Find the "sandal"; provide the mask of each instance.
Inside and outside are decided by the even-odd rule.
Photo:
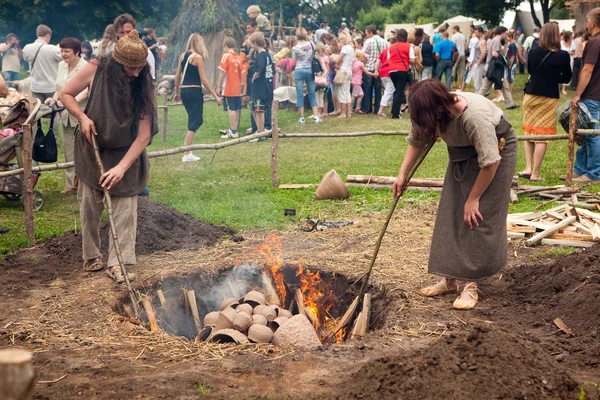
[[[459,310],[469,310],[474,308],[478,301],[478,291],[477,286],[473,283],[469,283],[465,285],[465,286],[460,296],[455,300],[453,304],[453,308]],[[470,299],[464,300],[461,298],[463,293],[469,294]]]
[[[122,273],[120,266],[112,266],[107,269],[106,274],[108,276],[116,282],[116,283],[121,284],[125,282],[125,279]],[[127,272],[128,276],[130,281],[131,281],[135,280],[136,276],[136,274]]]
[[[85,261],[83,264],[83,270],[86,272],[95,272],[99,271],[103,269],[103,265],[102,261],[100,257],[96,257]]]
[[[531,177],[529,179],[530,181],[535,182],[544,181],[544,178],[540,176],[540,177],[535,178]]]
[[[531,173],[527,173],[522,172],[518,173],[518,176],[522,178],[530,179],[531,175]]]
[[[443,281],[443,288],[436,287],[437,283],[433,285],[420,289],[419,293],[424,296],[428,297],[432,297],[444,294],[453,293],[458,293],[458,284],[454,287],[448,287],[446,278]]]

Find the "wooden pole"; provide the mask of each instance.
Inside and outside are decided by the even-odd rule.
[[[570,112],[569,136],[568,143],[568,160],[566,182],[566,186],[569,187],[572,185],[572,175],[574,163],[574,152],[575,136],[577,129],[577,107],[571,107]]]
[[[197,306],[196,298],[194,290],[189,290],[188,292],[187,290],[187,295],[188,301],[193,318],[194,324],[196,328],[198,335],[202,329],[203,328],[201,319],[200,318]]]
[[[148,297],[146,297],[142,300],[142,304],[146,313],[149,323],[151,332],[156,332],[158,329],[157,320],[156,322],[155,312],[153,307]]]
[[[108,219],[109,221],[111,236],[117,257],[130,297],[136,318],[139,318],[139,310],[137,297],[134,292],[131,285],[122,256],[115,226],[113,215],[112,201],[111,196],[107,188],[103,187],[104,198],[104,202],[106,206]],[[94,150],[96,162],[101,175],[103,175],[105,171],[102,162],[97,142],[94,134],[90,134],[90,136]]]
[[[0,350],[0,399],[7,399],[22,400],[29,399],[29,394],[33,387],[35,374],[32,362],[32,353],[25,350],[12,348]]]
[[[22,139],[23,159],[23,168],[24,166],[22,185],[22,192],[24,200],[24,209],[26,234],[30,245],[35,244],[34,221],[33,198],[33,188],[32,157],[33,141],[31,125],[29,124],[23,125],[24,131]]]
[[[168,114],[168,109],[167,104],[168,100],[166,92],[162,97],[163,102],[163,106],[165,106],[163,109],[162,133],[162,141],[166,143],[167,135]]]
[[[278,101],[273,101],[272,110],[272,135],[271,158],[271,169],[272,187],[276,188],[279,186],[278,167],[278,158],[277,160],[278,152],[279,139],[278,120]]]
[[[306,308],[304,301],[303,293],[302,293],[301,289],[296,289],[296,294],[295,298],[298,309],[300,315],[305,315],[311,322],[316,330],[320,328],[320,323],[318,319],[310,309]]]

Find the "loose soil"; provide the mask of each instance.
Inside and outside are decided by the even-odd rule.
[[[161,333],[151,334],[145,327],[116,312],[127,292],[102,275],[81,272],[80,236],[70,232],[4,259],[0,264],[0,347],[20,347],[32,351],[38,380],[50,381],[66,376],[56,383],[35,385],[33,399],[115,399],[128,398],[177,399],[200,398],[237,399],[422,398],[473,399],[487,398],[566,399],[577,398],[583,382],[600,382],[598,323],[600,245],[553,261],[531,261],[545,248],[524,248],[518,243],[511,245],[509,266],[500,274],[481,284],[480,303],[472,312],[452,311],[453,295],[431,299],[418,296],[417,289],[435,280],[425,273],[435,206],[428,204],[399,208],[390,224],[370,282],[377,292],[385,293],[385,304],[373,318],[375,328],[365,338],[311,351],[298,351],[267,346],[205,345]],[[217,274],[241,262],[256,262],[250,250],[265,242],[266,232],[243,232],[244,242],[230,229],[204,224],[161,204],[141,199],[140,206],[137,280],[134,285],[139,292],[151,295],[162,284],[204,273]],[[365,214],[356,213],[353,226],[308,233],[297,230],[281,232],[284,261],[319,267],[326,277],[341,275],[352,285],[365,271],[385,214]],[[555,317],[560,317],[576,334],[570,337],[552,324]],[[591,384],[586,384],[587,400],[600,398]]]

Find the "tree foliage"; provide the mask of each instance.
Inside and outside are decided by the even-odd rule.
[[[487,0],[483,1],[479,0],[462,0],[462,10],[466,15],[486,21],[492,26],[496,26],[499,25],[506,10],[516,7],[517,3],[515,1],[505,0]]]
[[[377,6],[372,8],[368,11],[363,10],[359,11],[356,25],[362,28],[372,23],[379,28],[383,28],[384,24],[414,23],[421,24],[437,22],[440,23],[449,18],[460,14],[461,10],[461,0],[406,0],[394,4],[389,8]]]
[[[139,23],[147,19],[152,19],[153,23],[168,25],[176,14],[182,0],[154,0],[150,1],[140,0],[51,0],[44,1],[35,0],[0,0],[0,26],[2,30],[1,34],[12,32],[16,33],[24,43],[35,41],[35,29],[38,24],[45,24],[51,27],[53,31],[53,43],[65,37],[77,37],[81,39],[91,39],[101,37],[105,27],[115,19],[119,14],[127,12],[132,14],[137,19]]]

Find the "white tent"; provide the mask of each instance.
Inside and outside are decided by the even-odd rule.
[[[440,30],[438,29],[443,26],[448,26],[447,30],[451,38],[452,34],[452,26],[459,26],[461,32],[466,36],[471,34],[470,26],[476,26],[485,25],[485,21],[474,19],[476,18],[467,17],[459,15],[446,20],[442,23],[437,26],[435,30],[436,32]]]
[[[528,2],[524,2],[519,5],[516,11],[510,10],[506,12],[500,25],[510,28],[517,29],[517,27],[522,27],[525,35],[528,36],[532,34],[533,30],[536,26],[533,19],[530,6]],[[560,31],[566,30],[571,31],[572,27],[575,23],[575,19],[567,19],[563,20],[551,20],[558,23]],[[534,10],[537,17],[543,25],[543,15],[540,3],[536,2],[534,5]]]
[[[434,32],[434,24],[430,23],[430,24],[417,25],[413,23],[408,24],[385,24],[385,31],[384,38],[386,39],[392,36],[391,30],[405,29],[408,32],[413,31],[417,28],[422,28],[425,34],[432,36]]]

